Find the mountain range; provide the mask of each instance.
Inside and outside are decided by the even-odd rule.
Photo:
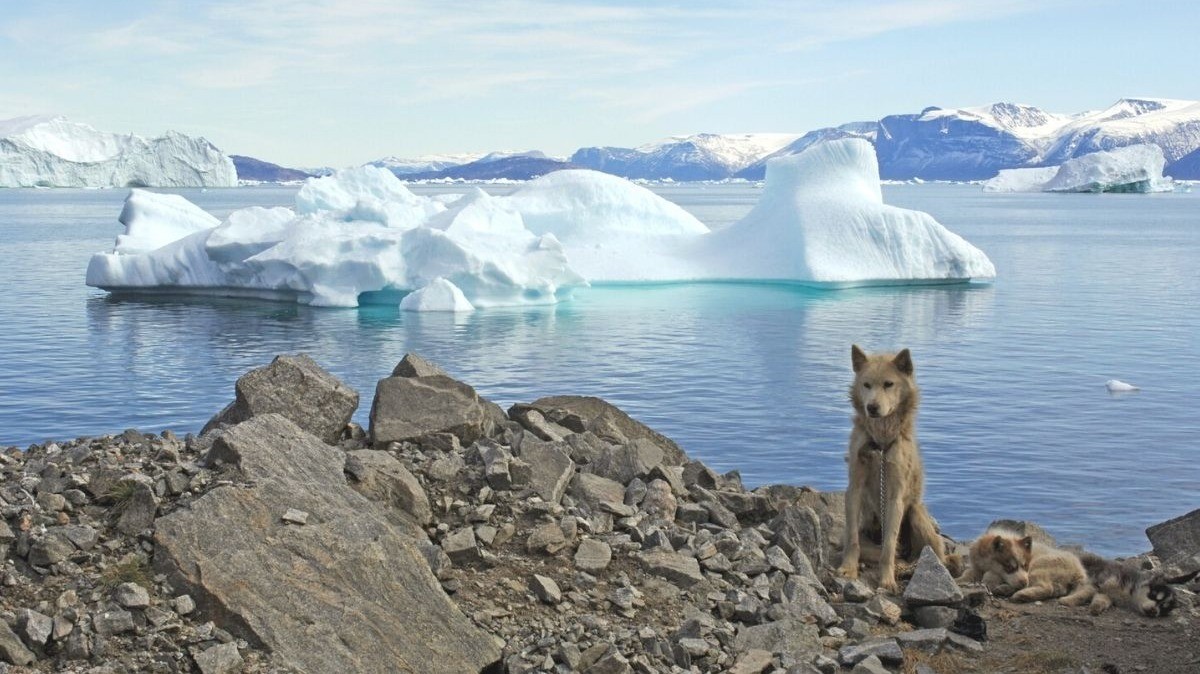
[[[371,162],[406,180],[523,180],[566,168],[589,168],[632,179],[688,181],[739,179],[762,180],[770,158],[796,154],[821,141],[848,137],[865,138],[874,144],[882,179],[985,180],[1004,169],[1052,166],[1093,152],[1144,143],[1161,146],[1167,161],[1165,174],[1178,179],[1200,179],[1200,101],[1153,98],[1123,98],[1104,110],[1070,114],[1051,113],[1029,105],[1005,103],[959,108],[928,107],[916,113],[890,115],[876,121],[854,122],[802,133],[698,134],[672,137],[636,147],[583,147],[567,158],[556,158],[539,151],[436,155],[413,158],[387,157]],[[150,140],[131,135],[106,134],[59,117],[25,117],[0,122],[0,186],[230,185],[242,180],[284,182],[327,173],[332,169],[290,169],[242,155],[225,156],[207,141],[172,132]]]
[[[797,134],[700,134],[673,137],[637,147],[583,147],[564,160],[543,156],[536,166],[515,163],[511,173],[474,161],[417,172],[395,172],[407,179],[524,179],[532,172],[578,167],[594,169],[632,179],[688,181],[737,179],[762,180],[769,158],[799,153],[819,141],[850,137],[864,138],[874,143],[883,179],[981,180],[993,177],[1002,169],[1053,166],[1092,152],[1143,143],[1159,144],[1167,159],[1166,174],[1181,179],[1200,179],[1200,160],[1195,153],[1200,147],[1200,102],[1157,98],[1122,99],[1104,110],[1067,115],[1049,112],[1033,106],[1007,103],[961,108],[929,107],[917,113],[890,115],[876,121],[854,122]]]

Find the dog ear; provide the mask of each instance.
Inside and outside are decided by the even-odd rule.
[[[911,354],[908,348],[905,348],[894,357],[893,363],[899,371],[906,375],[912,375],[914,370]]]
[[[1019,540],[1020,545],[1027,551],[1031,551],[1033,542],[1032,536],[1027,536]]]
[[[867,360],[867,355],[862,351],[863,350],[854,343],[851,348],[851,359],[854,372],[858,373]]]

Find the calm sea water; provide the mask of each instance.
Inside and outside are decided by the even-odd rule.
[[[872,350],[912,347],[924,396],[919,429],[928,474],[927,500],[948,533],[971,538],[995,517],[1034,518],[1062,539],[1124,555],[1147,549],[1144,527],[1200,506],[1200,424],[1196,391],[1200,365],[1200,195],[988,195],[969,185],[885,186],[887,202],[927,211],[990,254],[1001,275],[994,285],[824,291],[767,285],[712,284],[593,288],[554,308],[480,311],[466,316],[408,314],[384,307],[342,310],[229,300],[115,301],[82,283],[88,257],[112,246],[125,190],[0,190],[0,445],[20,445],[126,429],[195,431],[231,398],[236,377],[284,352],[306,352],[360,391],[363,420],[376,383],[406,351],[418,351],[503,405],[553,394],[601,395],[679,442],[692,455],[721,470],[739,469],[749,485],[779,482],[843,488],[850,343]],[[717,228],[748,212],[760,192],[751,186],[679,186],[657,190]],[[294,189],[271,187],[179,192],[218,215],[249,205],[290,205]],[[1143,391],[1114,397],[1102,385],[1110,377],[1136,383]]]

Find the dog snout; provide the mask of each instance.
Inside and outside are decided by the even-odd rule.
[[[871,417],[878,417],[880,412],[880,407],[878,403],[873,402],[866,405],[866,409],[868,413]]]

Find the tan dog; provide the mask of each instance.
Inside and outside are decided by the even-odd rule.
[[[850,390],[850,397],[855,413],[848,451],[849,481],[846,496],[846,525],[840,574],[851,579],[858,577],[860,559],[878,558],[881,589],[896,592],[895,557],[903,534],[908,558],[914,559],[927,544],[943,562],[947,562],[942,539],[935,523],[922,503],[924,474],[915,435],[915,420],[919,398],[910,351],[906,349],[897,354],[866,355],[856,344],[850,351],[855,378]],[[878,549],[872,546],[872,538],[880,541]]]
[[[1077,606],[1092,600],[1095,590],[1079,557],[1074,553],[1035,541],[1032,536],[1026,536],[1001,526],[993,525],[972,544],[968,572],[960,579],[969,582],[982,581],[988,589],[997,594],[1010,594],[1014,602],[1032,602],[1058,597],[1061,604]]]

